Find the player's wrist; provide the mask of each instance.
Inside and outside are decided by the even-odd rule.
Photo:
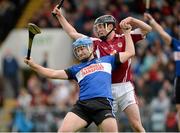
[[[151,25],[153,25],[155,21],[154,19],[151,19],[147,22]]]
[[[124,30],[123,33],[124,31],[124,35],[130,35],[130,30]]]

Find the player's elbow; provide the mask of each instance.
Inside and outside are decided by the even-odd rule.
[[[76,39],[75,34],[74,32],[70,32],[68,33],[69,35],[72,39]]]
[[[131,57],[135,56],[135,51],[133,51],[131,56],[133,56]]]
[[[144,30],[141,29],[143,35],[144,36],[145,36],[150,32],[152,31],[152,27],[151,26],[147,25],[146,29],[142,29]]]
[[[75,40],[82,37],[81,34],[80,34],[75,30],[71,31],[73,32],[69,32],[69,36],[73,39],[75,39]]]
[[[149,25],[147,25],[147,33],[152,31],[152,27]]]
[[[135,56],[135,51],[132,51],[128,53],[129,57],[130,58],[134,56]]]
[[[146,32],[146,34],[152,31],[152,27],[149,25],[147,25]]]

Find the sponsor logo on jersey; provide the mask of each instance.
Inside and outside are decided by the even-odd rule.
[[[82,69],[81,71],[82,75],[87,75],[92,73],[96,71],[104,70],[104,66],[101,64],[93,64],[87,67]]]
[[[105,72],[111,74],[112,67],[110,63],[100,63],[96,64],[92,64],[80,70],[76,75],[76,76],[78,80],[79,83],[84,77],[85,77],[91,74],[95,73],[99,71]]]

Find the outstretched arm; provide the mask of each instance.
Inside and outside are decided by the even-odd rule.
[[[53,13],[55,13],[58,20],[61,25],[65,31],[71,38],[76,40],[77,39],[82,37],[86,35],[84,35],[82,34],[77,32],[75,28],[68,22],[62,14],[61,11],[62,10],[57,8],[58,5],[54,8]]]
[[[144,15],[144,19],[148,21],[149,21],[150,24],[154,30],[158,32],[166,44],[170,45],[171,43],[172,38],[171,37],[168,33],[164,31],[164,30],[155,20],[149,13],[145,13]]]
[[[143,36],[144,36],[149,32],[152,30],[151,26],[150,26],[144,22],[138,19],[132,17],[128,17],[124,19],[119,23],[126,23],[132,25],[130,26],[134,26],[140,28],[141,31]]]
[[[29,65],[29,67],[38,73],[48,78],[57,79],[68,79],[68,77],[65,71],[63,70],[57,70],[46,68],[43,67],[35,63],[32,59],[28,60],[27,58],[24,58],[24,62]]]
[[[120,26],[124,34],[125,38],[126,45],[125,52],[120,52],[119,55],[120,62],[123,63],[133,56],[135,55],[135,50],[133,41],[130,33],[132,28],[130,24],[125,23],[121,23]]]

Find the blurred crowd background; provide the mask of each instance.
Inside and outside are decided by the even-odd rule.
[[[47,79],[38,75],[27,68],[21,68],[16,58],[12,53],[12,51],[6,51],[6,55],[2,59],[1,65],[3,70],[0,74],[0,131],[41,132],[50,132],[57,131],[58,126],[60,125],[65,115],[75,102],[78,95],[78,88],[76,83],[72,81],[54,80]],[[164,132],[177,132],[177,121],[175,105],[173,101],[173,95],[174,91],[173,87],[173,83],[175,75],[175,67],[171,47],[167,46],[156,32],[153,31],[147,35],[146,39],[136,44],[136,56],[133,60],[132,65],[133,77],[133,81],[135,88],[139,105],[142,120],[144,128],[149,132],[155,131]],[[92,30],[94,20],[101,15],[108,14],[112,14],[119,22],[126,17],[131,16],[143,20],[143,14],[145,11],[145,0],[64,0],[63,9],[65,16],[70,24],[72,24],[77,30],[77,31],[93,37]],[[58,22],[51,14],[53,8],[60,0],[0,0],[0,49],[1,49],[3,42],[13,28],[26,28],[28,21],[36,24],[41,28],[62,28]],[[150,13],[165,30],[172,36],[180,40],[180,0],[151,0],[150,7]],[[128,132],[132,131],[130,127],[127,119],[122,112],[118,117],[120,132]],[[41,56],[44,56],[43,66],[48,67],[48,52]],[[97,131],[96,126],[92,124],[89,128],[82,130],[85,131]]]

